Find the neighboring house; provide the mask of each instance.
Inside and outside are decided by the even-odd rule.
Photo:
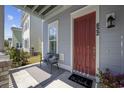
[[[18,48],[18,49],[22,48],[22,28],[13,27],[11,28],[12,32],[12,47]]]
[[[52,52],[59,53],[60,57],[59,66],[72,72],[82,73],[82,74],[95,77],[99,70],[99,69],[105,71],[106,68],[109,68],[112,72],[116,74],[120,74],[124,73],[124,44],[123,46],[124,40],[124,25],[123,27],[124,21],[124,12],[121,12],[124,10],[124,6],[115,6],[117,5],[107,6],[91,6],[77,5],[73,6],[59,6],[55,6],[55,9],[50,9],[51,6],[45,6],[45,8],[42,8],[42,6],[32,6],[30,7],[26,6],[26,7],[21,6],[19,7],[23,7],[19,9],[23,9],[31,14],[39,17],[44,20],[42,25],[38,20],[35,25],[39,25],[42,27],[43,24],[43,56],[48,52]],[[114,11],[115,15],[115,26],[108,26],[107,22],[108,22],[107,18],[108,14],[113,14]],[[45,10],[46,9],[45,13],[41,10]],[[37,37],[37,34],[34,34],[33,35]],[[30,43],[34,40],[29,40]],[[37,29],[33,32],[37,31]],[[32,26],[29,27],[33,27],[33,24]],[[111,21],[110,24],[112,23]],[[108,28],[111,27],[113,28]]]
[[[11,49],[12,46],[12,38],[8,38],[8,44]]]
[[[22,23],[21,24],[23,28],[22,36],[23,44],[23,50],[29,52],[30,52],[31,49],[34,48],[34,51],[37,52],[41,52],[41,45],[42,41],[41,43],[42,37],[42,32],[41,34],[42,30],[42,20],[41,19],[31,15],[27,13],[24,13],[23,17],[22,15]]]

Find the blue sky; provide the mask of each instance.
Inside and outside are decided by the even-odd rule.
[[[12,34],[11,27],[20,27],[21,22],[21,18],[22,12],[21,10],[9,5],[6,5],[4,11],[5,15],[4,20],[5,24],[4,25],[4,35],[5,39],[12,38]]]

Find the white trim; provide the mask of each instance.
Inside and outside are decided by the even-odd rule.
[[[30,51],[31,47],[31,29],[32,31],[31,26],[32,28],[31,21],[31,15],[27,15],[29,16],[29,19],[26,20],[28,21],[30,25],[29,26],[29,50],[27,51]]]
[[[44,39],[43,35],[44,33],[44,29],[43,31],[44,27],[43,29],[44,20],[42,20],[42,36],[41,43],[42,41],[41,45],[42,51],[41,49],[42,55],[42,59],[43,61],[44,53],[44,42],[43,44]]]
[[[49,27],[53,25],[57,25],[57,29],[56,38],[56,53],[58,53],[58,37],[59,25],[59,21],[57,20],[53,22],[48,24],[48,53],[49,51]]]
[[[36,9],[37,9],[39,5],[35,5],[32,10],[33,13]]]
[[[46,6],[42,9],[39,11],[38,16],[39,16],[51,6],[49,5]]]
[[[99,6],[91,5],[89,6],[87,6],[76,11],[70,14],[71,16],[71,49],[70,47],[71,51],[71,66],[73,69],[73,19],[77,18],[81,16],[85,15],[94,11],[96,11],[96,23],[99,23]],[[99,36],[96,35],[96,73],[98,73],[99,63]]]
[[[11,68],[9,69],[10,71],[14,70],[18,70],[22,69],[33,66],[38,65],[39,65],[40,62],[36,62],[38,63],[35,63],[23,66],[15,68]]]
[[[59,63],[59,67],[62,68],[71,72],[72,71],[72,67],[70,66]]]

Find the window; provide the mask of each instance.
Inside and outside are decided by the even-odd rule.
[[[16,48],[22,48],[22,43],[16,43]]]
[[[20,48],[22,48],[22,43],[20,43]]]
[[[23,27],[23,30],[26,31],[29,27],[29,20],[26,22],[25,23]]]
[[[28,48],[28,40],[27,38],[24,42],[25,44],[25,48]]]
[[[56,21],[54,22],[49,24],[48,27],[48,31],[49,37],[48,35],[49,39],[49,42],[48,40],[49,46],[48,48],[50,53],[54,53],[58,52],[57,49],[58,48],[57,45],[58,47],[57,43],[58,39],[57,41],[58,37],[57,39],[58,31],[58,21]]]
[[[19,48],[19,43],[16,43],[16,48]]]

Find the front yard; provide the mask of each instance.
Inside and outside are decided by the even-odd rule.
[[[31,64],[35,63],[40,62],[41,57],[40,59],[40,57],[42,56],[38,55],[36,56],[32,56],[28,58],[28,60],[27,64]]]
[[[27,58],[28,59],[23,62],[26,64],[23,64],[19,65],[17,61],[16,63],[14,62],[13,61],[11,67],[14,68],[23,66],[36,63],[40,62],[41,58],[40,57],[42,56],[38,55],[36,56],[31,56]]]
[[[24,66],[26,65],[35,63],[40,62],[41,58],[41,54],[37,52],[34,52],[30,53],[26,52],[21,49],[12,48],[8,48],[6,51],[6,54],[9,55],[12,62],[12,66],[10,67],[14,68]]]

